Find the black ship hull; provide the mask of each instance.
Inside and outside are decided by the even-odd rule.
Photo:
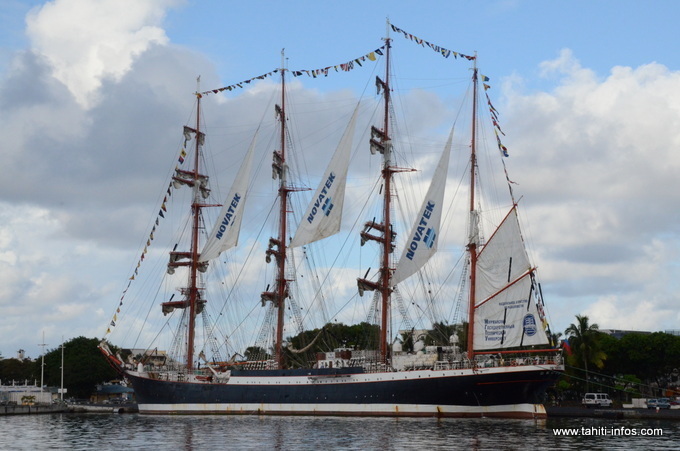
[[[504,367],[452,370],[428,370],[373,373],[309,370],[240,371],[232,373],[228,380],[220,383],[209,381],[182,382],[163,380],[150,373],[127,372],[136,394],[140,412],[154,414],[251,414],[393,416],[429,416],[452,417],[485,416],[544,418],[545,412],[542,403],[546,389],[554,383],[564,369],[559,365],[521,367]]]

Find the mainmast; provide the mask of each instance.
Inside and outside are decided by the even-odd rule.
[[[476,116],[478,76],[476,62],[476,57],[473,66],[473,94],[472,117],[471,142],[470,173],[470,225],[468,249],[470,260],[469,309],[467,343],[468,359],[474,359],[474,345],[473,343],[474,331],[475,302],[477,255],[477,249],[479,237],[479,230],[478,217],[475,208],[475,173],[477,164],[476,159]]]
[[[379,151],[383,156],[383,167],[381,175],[383,179],[383,220],[380,224],[373,221],[367,222],[361,234],[361,241],[362,245],[369,240],[380,242],[381,252],[380,281],[374,282],[363,278],[358,280],[358,285],[360,296],[365,291],[380,291],[381,308],[380,335],[379,342],[380,362],[388,364],[389,350],[387,333],[392,291],[390,280],[391,280],[392,269],[390,263],[390,255],[393,251],[395,234],[392,229],[391,218],[391,183],[393,173],[398,171],[391,164],[391,157],[392,143],[389,134],[390,83],[390,58],[391,40],[388,35],[386,39],[386,60],[385,81],[376,76],[376,83],[379,92],[383,91],[384,105],[384,118],[382,130],[371,126],[370,148],[372,155]],[[369,233],[372,229],[381,232],[380,236]]]
[[[280,123],[280,150],[273,152],[272,176],[279,179],[279,186],[278,193],[280,205],[278,232],[278,238],[270,238],[268,249],[266,253],[268,263],[274,255],[277,267],[277,275],[274,290],[261,293],[263,303],[270,300],[277,309],[277,320],[275,334],[275,360],[279,368],[284,368],[284,357],[282,348],[285,306],[285,300],[288,296],[288,281],[286,277],[286,254],[287,248],[286,244],[287,228],[288,194],[293,190],[287,185],[286,156],[286,126],[285,81],[284,52],[282,49],[281,82],[282,87],[281,96],[281,105],[276,105],[275,109]]]

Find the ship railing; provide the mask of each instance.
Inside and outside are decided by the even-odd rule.
[[[257,361],[249,361],[241,363],[243,369],[252,370],[269,370],[278,369],[278,366],[275,360],[259,360]]]
[[[435,362],[434,366],[434,370],[449,370],[464,369],[468,369],[473,367],[472,363],[468,360],[463,360],[461,361],[439,361]]]
[[[365,373],[378,373],[387,371],[387,365],[381,362],[366,360],[364,357],[356,359],[351,359],[347,367],[362,367]]]
[[[484,356],[484,358],[472,361],[468,359],[456,360],[440,360],[435,362],[433,370],[448,370],[480,368],[508,367],[521,366],[548,366],[561,365],[563,361],[561,354],[558,352],[553,354],[539,355],[530,355],[514,357],[509,357],[502,355]]]
[[[196,369],[189,371],[184,367],[180,365],[165,365],[159,366],[146,364],[148,365],[144,365],[144,370],[150,378],[169,381],[187,381],[193,375],[201,375],[206,373],[206,370],[202,369]]]

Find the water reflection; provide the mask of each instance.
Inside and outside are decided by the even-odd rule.
[[[75,450],[140,449],[238,449],[313,450],[318,451],[379,449],[383,450],[458,449],[484,450],[525,449],[575,450],[582,449],[674,449],[680,430],[680,422],[660,421],[583,419],[513,420],[492,419],[380,418],[235,416],[146,416],[130,414],[56,414],[45,415],[8,416],[0,419],[0,441],[3,449],[71,449]],[[554,428],[613,428],[622,426],[630,429],[651,428],[662,428],[665,434],[659,437],[623,436],[555,436]]]

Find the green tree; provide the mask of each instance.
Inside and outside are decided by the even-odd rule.
[[[10,383],[13,381],[21,382],[28,381],[32,383],[36,381],[40,382],[40,361],[33,361],[30,359],[23,359],[8,358],[0,360],[0,380],[4,383]]]
[[[344,348],[364,350],[377,349],[379,330],[378,326],[363,322],[358,324],[348,326],[342,323],[328,323],[323,328],[305,331],[293,337],[287,339],[289,346],[286,350],[286,356],[288,367],[297,367],[306,366],[316,361],[316,353],[331,351],[338,348]],[[304,352],[300,353],[300,351],[308,347]],[[290,348],[295,349],[294,353]]]
[[[244,352],[244,356],[246,360],[251,361],[269,360],[271,357],[266,351],[266,350],[258,346],[249,346]]]
[[[414,348],[414,344],[413,333],[409,332],[402,332],[401,335],[400,339],[402,344],[402,350],[405,352],[412,352]]]
[[[64,387],[68,389],[69,396],[88,398],[96,390],[96,385],[119,377],[118,373],[112,368],[98,349],[100,340],[96,338],[86,338],[81,336],[64,343],[64,350],[63,354],[64,360]],[[45,356],[45,383],[52,386],[61,386],[61,371],[62,351],[60,347],[49,352]]]
[[[670,382],[677,382],[678,377],[676,369],[680,360],[680,337],[660,332],[652,333],[629,333],[618,339],[608,336],[602,336],[602,350],[607,354],[607,360],[604,371],[610,375],[633,375],[644,381],[643,387],[648,387],[653,384],[659,384],[660,388],[665,389]],[[647,393],[652,397],[663,393]]]
[[[641,397],[640,388],[641,384],[641,380],[635,376],[630,374],[628,374],[616,379],[616,389],[620,392],[622,392],[626,402],[630,400],[631,397]]]
[[[455,324],[448,324],[444,322],[437,322],[433,324],[433,328],[429,331],[425,339],[425,344],[433,346],[450,346],[450,337],[458,332],[458,330],[462,326]]]
[[[556,348],[560,345],[560,340],[563,334],[561,332],[557,332],[555,333],[550,333],[549,335],[550,345]]]
[[[598,325],[594,323],[590,325],[588,316],[582,315],[576,315],[577,322],[572,324],[564,331],[569,340],[569,344],[573,354],[567,358],[576,366],[582,364],[585,372],[586,380],[586,390],[589,390],[589,363],[599,368],[603,368],[607,356],[601,349],[601,335]]]

